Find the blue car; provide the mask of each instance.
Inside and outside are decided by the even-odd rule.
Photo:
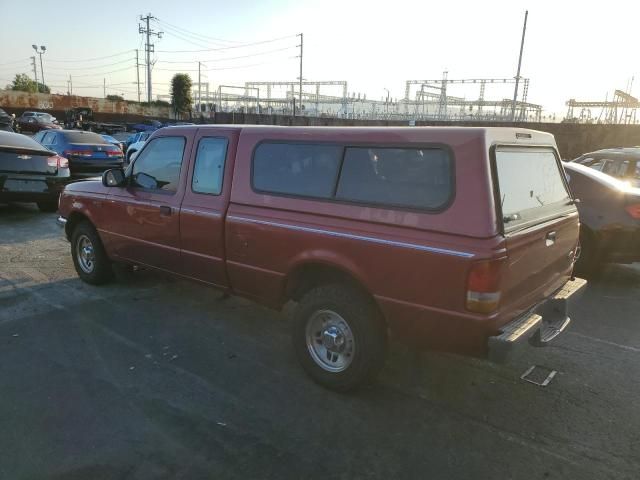
[[[109,143],[118,146],[124,153],[125,145],[124,147],[124,142],[122,142],[109,135],[105,134],[101,134],[101,137]]]
[[[152,132],[163,127],[162,123],[156,120],[146,120],[143,122],[134,124],[129,127],[130,130],[138,132]]]
[[[71,177],[78,178],[99,176],[106,170],[112,168],[123,168],[124,158],[122,150],[118,147],[106,141],[101,135],[91,132],[75,130],[43,130],[34,135],[33,139],[48,149],[55,152],[59,155],[68,159]]]

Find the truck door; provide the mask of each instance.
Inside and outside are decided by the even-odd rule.
[[[130,181],[128,186],[111,188],[107,200],[104,205],[105,217],[110,220],[104,224],[104,232],[117,255],[127,260],[177,273],[180,269],[179,219],[180,205],[184,193],[185,173],[188,155],[191,144],[188,137],[174,134],[170,136],[157,136],[146,145],[131,167]]]
[[[193,160],[190,164],[185,193],[180,212],[181,260],[181,274],[202,281],[224,288],[229,286],[225,265],[225,218],[231,191],[231,183],[238,136],[238,131],[219,129],[199,129],[194,140]]]
[[[579,235],[579,220],[577,210],[568,190],[563,170],[554,149],[550,147],[532,147],[498,146],[495,150],[494,157],[499,205],[506,242],[508,256],[501,303],[505,309],[520,310],[525,309],[547,297],[570,277]]]

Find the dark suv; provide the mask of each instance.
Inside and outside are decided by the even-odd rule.
[[[602,172],[606,174],[627,182],[632,186],[637,188],[640,187],[640,147],[630,147],[628,148],[613,148],[600,150],[590,153],[584,154],[573,161]]]

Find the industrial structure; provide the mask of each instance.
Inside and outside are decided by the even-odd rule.
[[[513,100],[503,95],[491,98],[486,91],[497,85],[512,87],[517,80],[513,78],[491,78],[449,79],[446,71],[441,79],[429,80],[408,80],[405,84],[405,97],[400,99],[385,97],[378,99],[367,98],[365,94],[349,93],[347,81],[330,80],[322,81],[247,81],[244,86],[220,85],[214,87],[208,83],[193,84],[194,111],[206,117],[217,111],[261,113],[312,116],[334,116],[344,118],[369,119],[424,120],[451,121],[460,120],[487,121],[510,121],[513,111]],[[542,106],[527,102],[529,79],[524,78],[522,92],[515,104],[515,120],[521,122],[541,120]],[[472,97],[450,95],[452,86],[465,89]],[[169,95],[157,96],[161,100],[170,100]],[[474,92],[471,87],[478,87]]]
[[[627,124],[636,123],[636,115],[637,111],[640,107],[640,100],[621,90],[615,90],[612,100],[605,99],[605,101],[578,101],[574,99],[570,99],[566,103],[568,110],[565,121],[575,123],[594,123],[617,124]],[[597,117],[592,113],[592,109],[596,109],[599,113]],[[580,109],[576,117],[576,108]]]

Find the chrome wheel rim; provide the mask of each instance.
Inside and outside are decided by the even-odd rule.
[[[93,244],[87,235],[82,235],[78,237],[76,245],[76,256],[79,265],[83,272],[89,274],[93,272],[95,267],[95,254]]]
[[[306,343],[310,355],[316,364],[326,371],[334,373],[346,370],[352,362],[356,351],[356,345],[353,333],[348,323],[336,312],[329,310],[318,310],[312,314],[307,323],[306,330]]]

